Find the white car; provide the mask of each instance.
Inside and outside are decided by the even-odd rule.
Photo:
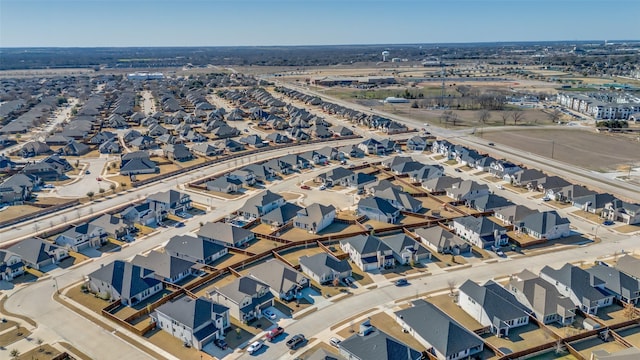
[[[247,351],[251,354],[252,354],[258,350],[263,346],[263,342],[261,341],[256,341],[249,345],[249,346],[247,349]]]
[[[264,309],[266,310],[263,310],[263,315],[267,318],[271,320],[275,320],[277,316],[276,315],[274,312],[268,309]]]
[[[502,190],[503,188],[503,186],[501,185],[496,185],[496,188]]]
[[[325,185],[321,185],[319,188],[319,190],[325,190],[326,188],[326,186]]]

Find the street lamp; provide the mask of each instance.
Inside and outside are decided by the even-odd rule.
[[[59,286],[57,281],[57,277],[53,277],[54,282],[55,282],[54,286],[56,289],[57,294],[58,294],[59,296],[60,292]]]

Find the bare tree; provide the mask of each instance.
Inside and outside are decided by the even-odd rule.
[[[506,126],[507,119],[509,118],[509,112],[503,111],[500,114],[501,118],[503,122],[503,126]]]
[[[552,122],[557,123],[560,119],[562,115],[562,112],[558,109],[554,109],[554,110],[547,114],[549,118]]]
[[[449,119],[452,123],[454,127],[457,125],[457,122],[459,118],[457,114],[456,113],[452,113]]]
[[[491,117],[491,112],[485,109],[483,110],[481,110],[478,115],[478,118],[481,124],[485,124]]]
[[[511,112],[511,118],[513,119],[514,123],[514,125],[517,125],[518,122],[524,120],[524,114],[522,110],[518,109]]]
[[[443,120],[446,124],[448,122],[450,118],[453,114],[454,113],[450,110],[447,110],[443,112],[440,117],[440,121],[442,124]]]

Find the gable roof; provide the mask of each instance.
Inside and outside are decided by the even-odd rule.
[[[371,235],[357,235],[340,241],[341,244],[348,243],[357,253],[362,254],[366,254],[379,251],[386,251],[391,250],[390,247],[383,242],[378,237]]]
[[[541,274],[544,274],[557,281],[565,286],[569,287],[576,296],[581,304],[590,304],[590,302],[597,301],[608,296],[593,286],[604,285],[604,281],[596,277],[592,277],[587,271],[579,267],[567,263],[561,268],[557,270],[547,266],[541,269]]]
[[[570,223],[568,219],[560,216],[554,209],[550,211],[540,212],[535,212],[525,217],[522,221],[522,226],[533,231],[537,232],[539,234],[545,234],[556,226]]]
[[[279,293],[284,293],[299,285],[299,284],[309,280],[300,272],[279,260],[271,259],[252,267],[250,274],[257,279],[267,284],[272,289]]]
[[[108,284],[118,292],[122,298],[127,299],[157,285],[160,281],[152,277],[152,271],[124,261],[117,260],[108,264],[89,274],[90,278],[102,281]]]
[[[640,279],[640,260],[630,255],[624,255],[618,259],[615,268],[633,277]]]
[[[442,354],[446,356],[455,355],[465,350],[483,345],[483,341],[479,336],[465,328],[447,315],[441,310],[434,305],[421,299],[412,302],[412,307],[395,312],[395,315],[400,318],[418,334]]]
[[[490,235],[494,233],[494,230],[502,231],[506,230],[505,228],[484,217],[477,218],[473,216],[468,216],[454,219],[454,223],[458,223],[467,229],[482,236],[486,235]]]
[[[323,252],[310,256],[305,255],[299,258],[299,263],[307,268],[311,271],[316,274],[322,274],[330,272],[331,269],[339,273],[350,271],[351,267],[346,259],[340,260],[334,256],[327,253]]]
[[[531,311],[517,301],[514,295],[510,293],[499,285],[491,280],[481,286],[471,280],[467,280],[459,287],[459,291],[462,292],[477,302],[483,309],[493,324],[498,328],[502,327],[503,322],[527,316]]]
[[[146,256],[140,255],[136,255],[131,261],[132,264],[151,270],[157,275],[162,278],[172,279],[188,270],[195,265],[193,262],[181,258],[175,257],[165,252],[154,251],[149,252]]]
[[[384,214],[394,214],[400,211],[392,205],[385,199],[375,196],[371,197],[363,198],[358,202],[358,208],[365,207],[370,209],[377,210]]]
[[[362,337],[360,334],[355,334],[344,340],[340,344],[340,348],[350,354],[350,359],[367,360],[416,360],[421,358],[421,353],[378,329],[375,329]]]
[[[268,284],[265,283],[252,276],[243,276],[236,279],[229,284],[223,287],[215,289],[213,292],[217,292],[221,294],[234,302],[239,303],[247,296],[251,297],[255,297],[261,287],[269,288]],[[269,295],[274,296],[268,291],[265,293]]]
[[[211,241],[196,237],[185,235],[178,235],[171,238],[165,246],[165,251],[167,251],[171,254],[178,254],[185,255],[198,260],[203,260],[213,255],[218,253],[224,249],[224,246],[218,244]]]
[[[606,289],[612,292],[623,296],[628,299],[635,298],[637,293],[640,291],[640,280],[636,279],[629,275],[614,268],[600,264],[599,264],[585,270],[593,277],[595,277],[604,281]]]
[[[229,310],[224,306],[213,302],[203,297],[193,299],[187,295],[180,298],[167,302],[162,305],[155,310],[178,322],[194,330],[212,321],[217,316]]]
[[[7,250],[19,256],[24,262],[32,264],[37,264],[51,258],[50,252],[58,249],[59,247],[36,237],[29,237],[9,247]]]
[[[464,249],[468,248],[470,245],[460,237],[448,231],[440,226],[434,226],[427,228],[419,228],[414,231],[417,235],[426,241],[440,248],[452,248],[456,247]]]
[[[218,222],[207,222],[196,233],[198,237],[202,237],[212,239],[226,243],[229,246],[234,246],[239,241],[254,234],[252,232],[243,228],[226,223]]]
[[[524,296],[535,311],[545,317],[548,315],[559,314],[564,317],[570,316],[574,314],[575,304],[567,297],[560,294],[556,287],[534,274],[528,270],[524,270],[516,275],[510,280],[509,284],[520,292]],[[538,319],[543,321],[545,319]]]

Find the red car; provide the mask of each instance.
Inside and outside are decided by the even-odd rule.
[[[98,181],[102,181],[102,178],[98,177],[95,179]]]
[[[280,327],[277,327],[267,332],[266,337],[269,341],[273,341],[275,338],[284,333],[284,328]]]
[[[302,185],[301,188],[302,189],[306,190],[310,190],[311,189],[310,187],[306,185]]]

